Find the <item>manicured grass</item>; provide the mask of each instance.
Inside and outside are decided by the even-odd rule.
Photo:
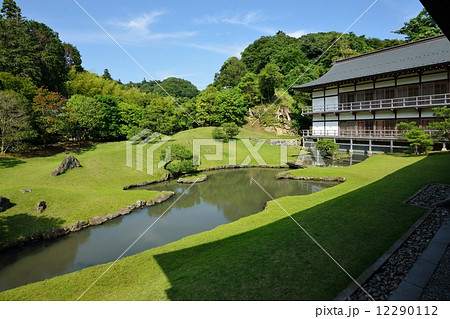
[[[30,158],[15,158],[4,156],[0,157],[0,195],[8,198],[16,205],[7,211],[0,214],[0,246],[19,238],[30,235],[36,230],[44,230],[55,227],[68,226],[77,221],[84,220],[100,215],[104,215],[118,210],[141,199],[148,200],[156,196],[158,192],[140,191],[123,191],[121,187],[143,181],[158,179],[163,174],[163,170],[154,169],[154,176],[146,174],[146,162],[144,154],[144,172],[137,171],[135,164],[132,169],[126,166],[126,142],[99,144],[91,149],[74,155],[79,159],[83,167],[70,170],[65,174],[55,177],[50,177],[50,173],[54,168],[58,167],[67,154],[59,154],[54,156]],[[177,142],[191,148],[193,139],[200,139],[211,138],[212,128],[199,128],[193,130],[181,132],[173,136],[173,140],[166,145]],[[279,148],[266,144],[261,148],[260,153],[269,164],[279,164]],[[202,167],[228,164],[228,144],[224,144],[224,158],[218,161],[209,161],[202,157]],[[237,141],[237,163],[241,163],[250,154],[241,141]],[[265,132],[255,132],[243,130],[239,137],[275,138],[277,137]],[[38,201],[46,200],[48,207],[43,214],[37,213],[35,209]],[[210,146],[202,147],[202,154],[215,153],[215,148]],[[157,150],[155,154],[155,168],[161,151]],[[20,189],[32,189],[31,193],[21,194]],[[250,164],[257,164],[253,157]],[[145,155],[148,145],[144,150]],[[291,153],[297,150],[291,149]]]
[[[118,262],[82,297],[87,300],[330,300],[351,281],[274,202],[270,202],[264,211],[203,233],[187,237],[179,241],[126,258]],[[373,262],[424,213],[424,209],[406,205],[401,202],[430,182],[450,183],[450,153],[425,157],[403,157],[378,155],[354,166],[342,168],[311,168],[294,171],[293,174],[308,176],[342,176],[348,178],[345,183],[310,195],[285,197],[277,200],[352,276],[356,277]],[[81,271],[11,290],[0,294],[1,300],[75,300],[95,281],[110,264],[105,264],[85,269]]]

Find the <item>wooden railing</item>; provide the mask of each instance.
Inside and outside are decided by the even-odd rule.
[[[322,106],[308,106],[303,111],[304,115],[312,114],[333,113],[346,112],[369,111],[369,112],[387,109],[389,110],[396,109],[416,107],[422,108],[429,107],[435,107],[439,106],[450,105],[450,93],[441,94],[396,98],[388,99],[353,102],[334,104]]]
[[[337,129],[327,130],[314,129],[312,130],[302,130],[302,137],[328,137],[357,138],[384,138],[395,139],[403,137],[402,132],[398,130],[357,130],[343,129],[335,130]],[[432,135],[436,133],[436,131],[430,130],[425,130],[425,134],[429,134]]]

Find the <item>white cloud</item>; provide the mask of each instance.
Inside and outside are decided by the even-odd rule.
[[[143,14],[130,19],[126,21],[119,21],[111,22],[112,25],[116,27],[116,32],[113,33],[117,40],[130,43],[138,43],[149,40],[175,39],[192,37],[198,33],[194,31],[184,31],[162,32],[155,32],[151,30],[150,26],[158,21],[158,18],[168,13],[164,11],[154,11],[152,12]]]
[[[187,46],[207,51],[219,53],[230,57],[233,56],[240,57],[240,53],[244,50],[246,46],[239,46],[235,45],[235,46],[213,45],[197,44],[193,43],[189,43]]]
[[[259,13],[253,11],[246,13],[236,14],[232,16],[227,16],[223,15],[219,16],[207,16],[200,19],[194,19],[195,22],[199,24],[217,24],[221,23],[237,25],[248,25],[251,23],[259,21],[263,19],[263,18]]]
[[[156,22],[158,17],[165,14],[165,12],[163,11],[152,11],[154,12],[144,14],[140,16],[134,18],[130,20],[125,22],[121,22],[117,23],[118,25],[128,29],[141,32],[146,33],[150,30],[148,30],[149,25],[154,23],[155,22]]]
[[[286,34],[292,37],[298,38],[308,33],[307,32],[306,30],[299,30],[292,32]]]

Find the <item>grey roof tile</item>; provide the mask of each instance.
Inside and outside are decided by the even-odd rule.
[[[450,64],[450,42],[444,35],[422,40],[393,47],[381,50],[338,61],[327,73],[320,78],[305,84],[293,87],[293,88],[308,92],[314,88],[327,86],[359,79],[369,78],[377,76],[381,77],[404,71],[411,71],[427,67]]]

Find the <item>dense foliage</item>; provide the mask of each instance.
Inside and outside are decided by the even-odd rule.
[[[403,27],[393,33],[405,35],[407,41],[415,41],[426,38],[442,34],[443,33],[435,21],[424,8],[416,17],[411,19],[409,22],[405,22]]]
[[[129,138],[146,129],[165,134],[171,134],[199,126],[225,126],[215,131],[216,135],[228,139],[234,136],[224,128],[245,124],[249,115],[252,122],[258,120],[261,126],[293,127],[301,129],[310,127],[310,119],[302,116],[302,107],[311,103],[309,95],[288,89],[318,78],[328,71],[334,61],[403,43],[399,40],[383,40],[356,35],[352,33],[346,34],[338,41],[340,34],[336,32],[325,32],[308,34],[298,38],[292,37],[281,31],[272,36],[263,36],[242,51],[241,59],[233,57],[226,60],[214,78],[214,82],[201,92],[189,81],[173,77],[160,81],[146,81],[124,84],[115,80],[107,68],[101,76],[83,69],[81,55],[75,46],[60,41],[57,33],[44,24],[24,18],[15,0],[4,0],[0,14],[0,92],[2,97],[0,114],[2,146],[1,152],[23,150],[25,145],[46,145],[53,142],[68,140],[112,140]],[[422,12],[396,32],[406,34],[408,41],[437,33],[435,23],[426,12]],[[443,141],[448,138],[441,134],[438,138]],[[7,127],[5,123],[14,123]]]

